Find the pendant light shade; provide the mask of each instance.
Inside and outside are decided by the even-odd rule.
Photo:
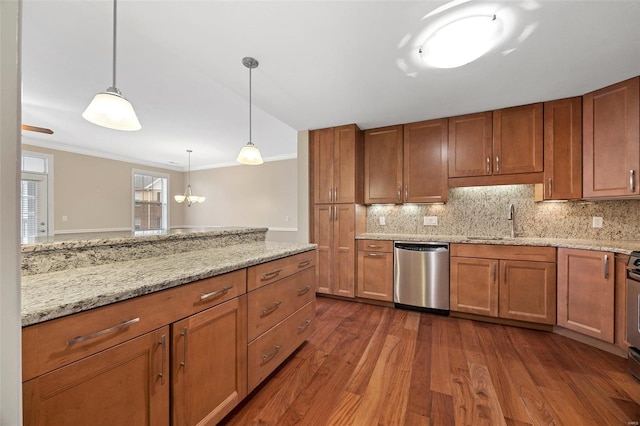
[[[131,104],[121,93],[116,87],[116,48],[117,34],[116,30],[117,26],[117,0],[114,0],[113,27],[113,81],[111,86],[104,92],[98,93],[81,116],[90,122],[100,126],[117,130],[130,131],[141,130],[141,125]]]
[[[185,202],[189,208],[193,203],[202,203],[205,201],[205,197],[201,196],[193,195],[192,189],[190,183],[190,155],[193,150],[187,150],[188,154],[188,183],[186,191],[183,195],[175,195],[174,198],[176,202],[181,203]]]
[[[247,144],[243,146],[237,158],[237,162],[247,165],[258,165],[263,164],[263,160],[260,151],[252,142],[252,113],[251,90],[251,70],[259,65],[258,61],[250,57],[245,57],[242,61],[243,65],[249,69],[249,140]]]

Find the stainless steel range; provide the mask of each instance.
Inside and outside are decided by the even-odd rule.
[[[627,296],[626,300],[627,304],[627,340],[631,346],[628,355],[628,367],[629,371],[636,379],[640,381],[640,251],[635,251],[630,254],[629,261],[627,265]]]

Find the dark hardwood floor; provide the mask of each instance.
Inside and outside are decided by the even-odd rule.
[[[524,329],[318,297],[317,303],[317,328],[307,342],[239,407],[223,421],[228,425],[492,425],[633,425],[640,421],[640,384],[627,374],[625,359],[552,333]]]

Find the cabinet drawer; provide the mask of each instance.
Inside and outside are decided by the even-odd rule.
[[[548,262],[556,262],[556,247],[550,247],[521,246],[511,245],[470,244],[469,244],[450,244],[450,256],[482,258],[516,260],[522,260]]]
[[[296,274],[254,291],[248,294],[248,322],[249,326],[248,335],[249,342],[254,339],[282,320],[290,315],[315,298],[315,268],[308,268]]]
[[[29,379],[153,330],[194,313],[201,311],[245,292],[246,282],[246,273],[244,269],[234,272],[146,295],[45,322],[24,328],[22,332],[23,342],[23,380]]]
[[[296,273],[304,269],[313,267],[316,263],[316,250],[306,252],[254,266],[248,268],[247,291],[251,291]]]
[[[297,348],[305,341],[315,328],[315,300],[303,307],[248,345],[248,392],[250,392],[276,368]]]
[[[358,245],[357,247],[358,251],[366,251],[387,252],[393,252],[393,241],[368,240],[358,240]]]

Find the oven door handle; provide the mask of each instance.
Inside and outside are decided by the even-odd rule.
[[[628,273],[628,277],[636,281],[640,281],[640,274],[637,269],[628,267],[627,269]]]

